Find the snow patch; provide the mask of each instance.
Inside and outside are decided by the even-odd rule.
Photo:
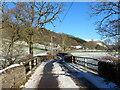
[[[33,56],[40,56],[49,55],[45,52],[43,53],[36,54]]]
[[[23,89],[24,90],[24,89],[25,88],[37,88],[37,86],[42,76],[44,67],[45,66],[47,62],[42,62],[40,66],[36,69],[34,73],[29,79],[25,85],[22,87],[25,87]]]
[[[72,79],[71,77],[65,75],[65,71],[62,71],[62,69],[60,65],[58,65],[60,64],[56,62],[52,64],[54,65],[53,68],[52,72],[55,74],[59,74],[57,80],[58,78],[59,88],[63,89],[62,88],[79,88]],[[79,90],[80,89],[78,89],[78,90]]]
[[[59,85],[60,88],[78,88],[78,90],[79,90],[79,88],[75,83],[70,77],[61,75],[61,76],[58,77]]]
[[[112,82],[107,82],[107,84],[104,80],[104,78],[97,76],[91,73],[89,73],[81,69],[79,69],[76,67],[70,64],[66,63],[68,65],[78,71],[79,71],[80,75],[81,75],[95,85],[96,87],[101,88],[114,88],[118,86],[116,84]]]
[[[62,69],[58,63],[56,62],[52,64],[54,65],[52,71],[54,74],[65,74],[64,70],[63,72]]]
[[[4,72],[6,70],[11,68],[20,66],[20,64],[13,64],[9,66],[2,70],[0,70],[0,73]]]

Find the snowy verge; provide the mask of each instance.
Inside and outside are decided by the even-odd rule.
[[[35,70],[34,74],[30,77],[26,84],[22,87],[25,87],[22,89],[24,90],[24,88],[37,88],[37,86],[42,76],[44,67],[45,66],[47,62],[42,62],[39,67]]]
[[[1,73],[8,69],[15,67],[22,66],[19,64],[13,64],[9,66],[2,70],[0,70],[0,74]]]
[[[73,68],[79,72],[80,74],[81,75],[92,83],[98,88],[114,88],[118,86],[116,84],[112,82],[107,82],[107,84],[104,80],[104,78],[97,76],[91,73],[89,73],[81,69],[77,68],[77,67],[65,62],[63,63],[65,63],[69,66]]]
[[[79,90],[79,88],[72,79],[71,77],[65,75],[65,71],[62,71],[62,69],[60,65],[58,65],[60,64],[56,62],[52,64],[55,66],[53,66],[52,73],[57,74],[59,74],[57,80],[58,78],[59,88],[63,89],[61,88],[78,88],[78,90]]]

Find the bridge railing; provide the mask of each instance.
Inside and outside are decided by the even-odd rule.
[[[74,63],[82,66],[88,69],[98,72],[98,61],[100,60],[93,58],[87,57],[83,57],[73,56],[72,61]]]
[[[24,85],[26,81],[27,83],[27,81],[32,74],[33,71],[39,66],[42,61],[44,61],[52,59],[53,58],[49,55],[45,55],[43,56],[37,56],[29,58],[25,58],[18,61],[20,62],[17,62],[17,64],[9,66],[3,70],[0,71],[0,90],[3,88],[19,88],[23,83]]]
[[[85,68],[90,69],[90,70],[98,72],[98,61],[100,60],[93,58],[89,57],[85,57],[73,56],[72,54],[68,53],[58,53],[57,56],[60,57],[61,57],[61,59],[65,61],[65,62],[77,64],[84,67]]]
[[[47,55],[43,55],[45,56],[36,56],[31,59],[24,60],[19,62],[21,65],[24,65],[26,72],[27,73],[40,64],[42,61],[49,60],[51,59],[51,56]]]

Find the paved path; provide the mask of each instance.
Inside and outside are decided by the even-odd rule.
[[[63,66],[67,73],[69,73],[75,82],[80,88],[84,88],[88,90],[88,89],[93,88],[93,89],[97,89],[98,88],[86,79],[83,77],[82,77],[79,75],[80,73],[66,64],[61,62],[62,67]]]
[[[54,65],[52,64],[56,61],[51,61],[47,63],[44,67],[42,77],[40,80],[39,85],[38,83],[38,88],[42,88],[46,89],[55,88],[55,89],[59,90],[61,89],[57,86],[59,86],[58,79],[57,79],[59,75],[56,75],[52,73],[52,70]],[[70,74],[70,76],[79,88],[85,88],[83,89],[87,90],[91,88],[96,88],[97,89],[95,86],[83,77],[77,77],[77,75],[80,76],[78,74],[80,73],[78,72],[69,66],[64,63],[60,63],[60,64],[66,72]]]
[[[43,71],[43,75],[39,83],[38,88],[58,88],[58,82],[56,78],[58,77],[52,73],[53,63],[55,61],[50,61],[52,62],[48,62],[45,66]]]

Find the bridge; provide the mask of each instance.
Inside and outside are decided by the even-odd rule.
[[[70,54],[62,53],[60,53],[55,56],[54,57],[49,55],[41,56],[37,56],[27,60],[22,60],[17,64],[12,65],[0,71],[0,88],[20,88],[24,90],[26,88],[37,88],[48,89],[52,88],[56,89],[67,88],[77,88],[75,89],[83,88],[87,89],[96,88],[94,89],[101,88],[115,88],[116,86],[116,84],[112,82],[111,82],[107,84],[106,83],[103,78],[99,76],[99,68],[100,68],[99,64],[99,60],[93,58],[85,57],[81,57],[73,56]]]

